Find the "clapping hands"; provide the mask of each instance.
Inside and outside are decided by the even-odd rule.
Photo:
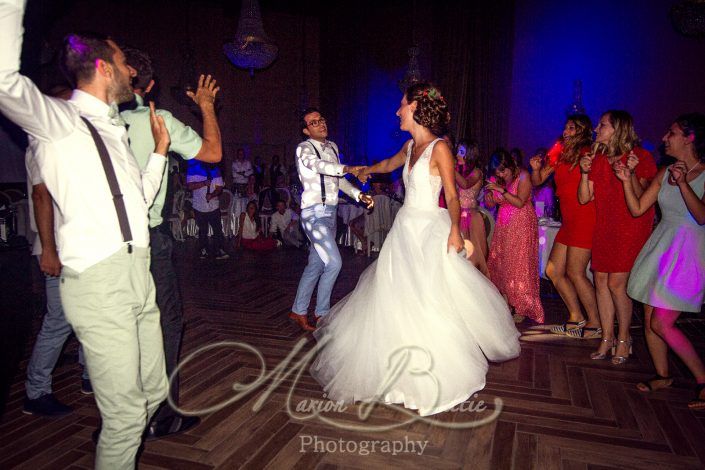
[[[686,177],[688,170],[684,161],[678,161],[672,165],[668,167],[668,171],[670,172],[670,176],[673,181],[678,185],[682,184],[686,182]]]

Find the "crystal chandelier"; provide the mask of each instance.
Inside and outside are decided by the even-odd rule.
[[[249,70],[252,77],[255,70],[267,68],[277,58],[278,48],[268,37],[264,31],[258,0],[243,0],[237,32],[233,42],[228,43],[223,46],[224,53],[235,66]]]
[[[683,35],[691,37],[705,37],[705,0],[684,0],[672,6],[670,12],[671,20],[675,29]]]
[[[399,87],[400,91],[405,92],[408,87],[417,82],[421,81],[421,76],[419,68],[418,58],[420,51],[419,47],[413,46],[408,49],[409,61],[407,69],[403,79],[399,81]]]

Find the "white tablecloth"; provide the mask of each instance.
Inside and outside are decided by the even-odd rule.
[[[555,238],[560,228],[560,222],[548,222],[552,225],[544,224],[540,222],[538,227],[539,241],[539,271],[541,278],[548,279],[546,275],[546,268],[550,253],[554,243]]]
[[[558,232],[561,226],[561,222],[551,221],[540,221],[538,226],[539,242],[539,273],[542,278],[547,279],[546,268],[553,245]],[[593,277],[589,262],[586,272],[587,277],[592,281]]]

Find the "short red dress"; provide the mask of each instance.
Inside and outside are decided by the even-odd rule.
[[[553,164],[556,189],[556,194],[559,200],[562,220],[562,225],[556,237],[555,242],[568,246],[586,249],[592,249],[594,231],[596,220],[595,205],[592,201],[584,205],[579,203],[577,195],[581,175],[579,165],[574,165],[558,160]],[[589,147],[581,151],[581,155],[589,151]]]
[[[593,181],[596,218],[592,255],[592,269],[597,272],[612,273],[630,272],[636,258],[652,231],[655,214],[653,207],[640,217],[633,217],[627,207],[622,183],[616,176],[606,156],[598,154],[594,159],[589,177]],[[635,170],[637,177],[650,181],[658,171],[653,157],[649,152],[641,148],[635,148],[634,152],[639,159],[639,163]],[[621,157],[622,163],[626,164],[627,158],[626,154]]]

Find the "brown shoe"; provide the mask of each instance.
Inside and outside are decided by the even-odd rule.
[[[306,315],[300,315],[293,312],[288,313],[288,317],[291,321],[295,323],[303,330],[309,332],[315,331],[315,327],[309,325]]]

